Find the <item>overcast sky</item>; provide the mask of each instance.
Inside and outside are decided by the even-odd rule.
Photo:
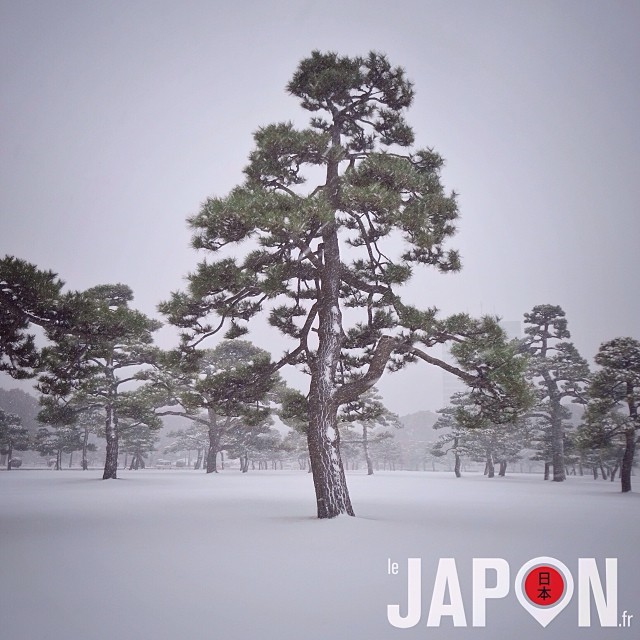
[[[190,236],[185,221],[208,195],[223,195],[240,181],[256,127],[289,118],[304,124],[305,114],[284,89],[298,62],[316,48],[355,56],[373,49],[387,53],[392,64],[403,66],[414,83],[416,99],[407,116],[419,146],[432,146],[446,159],[445,184],[459,193],[460,232],[451,244],[462,251],[463,269],[459,274],[418,273],[411,289],[418,303],[452,312],[491,313],[516,321],[535,304],[559,304],[566,310],[573,341],[590,361],[601,342],[623,334],[639,338],[640,149],[640,3],[632,1],[517,2],[389,1],[258,2],[0,0],[1,145],[0,156],[0,255],[12,254],[57,272],[72,289],[82,289],[102,283],[123,282],[134,288],[136,308],[156,316],[155,305],[183,285],[183,277],[201,257],[189,247]],[[418,364],[403,373],[385,376],[380,386],[389,407],[402,414],[441,406],[443,375]],[[165,329],[159,338],[163,347],[172,346],[174,337]],[[0,385],[11,388],[17,384],[5,376]]]

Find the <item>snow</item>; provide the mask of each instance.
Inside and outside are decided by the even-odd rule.
[[[544,482],[538,476],[519,475],[490,479],[471,474],[457,480],[451,473],[380,472],[370,477],[357,472],[347,474],[356,516],[317,521],[311,474],[294,471],[248,472],[229,470],[216,475],[174,470],[119,471],[119,481],[101,481],[99,471],[16,471],[0,473],[0,616],[3,639],[26,640],[80,638],[84,640],[188,638],[192,639],[343,640],[510,638],[517,632],[518,640],[545,638],[634,638],[635,630],[600,629],[594,612],[594,628],[577,628],[577,598],[544,630],[518,603],[512,586],[517,570],[527,561],[538,556],[552,556],[565,563],[577,579],[578,557],[595,557],[603,568],[605,556],[619,558],[618,608],[639,616],[640,562],[637,552],[638,494],[619,494],[619,484],[572,477],[564,484]],[[511,588],[507,598],[487,601],[487,628],[454,628],[448,618],[437,628],[425,627],[438,558],[455,557],[468,621],[471,625],[471,562],[474,557],[504,557],[511,565]],[[393,629],[385,617],[389,603],[406,607],[406,574],[408,557],[422,557],[423,591],[422,620],[412,629]],[[400,566],[400,575],[388,575],[388,559]]]

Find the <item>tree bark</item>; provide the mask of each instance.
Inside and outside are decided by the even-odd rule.
[[[117,418],[115,410],[112,403],[108,403],[106,407],[105,429],[106,443],[106,454],[104,471],[103,475],[103,479],[117,479],[118,449],[118,437]]]
[[[549,480],[550,474],[550,469],[551,463],[547,462],[545,462],[544,467],[544,480]]]
[[[625,449],[623,455],[620,472],[621,486],[621,492],[631,492],[631,475],[633,464],[635,449],[635,428],[632,427],[625,430]]]
[[[87,471],[88,467],[87,454],[88,447],[88,443],[89,431],[87,426],[85,426],[84,431],[83,443],[82,452],[82,469]]]
[[[556,397],[555,393],[550,393],[551,413],[552,449],[553,482],[561,482],[566,479],[565,470],[564,441],[564,426],[561,413],[562,407],[560,403],[560,399]]]
[[[461,477],[461,459],[459,454],[455,452],[455,461],[454,472],[456,477],[459,478]]]
[[[495,475],[493,457],[491,452],[487,450],[486,457],[486,474],[488,478],[493,478]]]
[[[368,429],[366,425],[363,425],[363,446],[364,454],[367,466],[367,475],[374,475],[373,465],[369,454],[368,441]]]
[[[505,461],[501,461],[499,467],[499,476],[501,477],[505,477],[507,468],[507,462]]]

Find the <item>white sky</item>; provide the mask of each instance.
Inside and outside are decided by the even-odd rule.
[[[183,277],[200,258],[190,247],[186,219],[208,195],[223,195],[240,181],[256,127],[291,118],[302,124],[306,115],[284,89],[299,60],[317,48],[356,56],[374,49],[387,53],[393,65],[402,65],[415,84],[416,100],[408,115],[419,146],[432,146],[446,158],[445,183],[460,193],[461,228],[452,245],[462,251],[464,271],[452,276],[423,271],[411,286],[417,301],[445,312],[493,313],[514,321],[537,304],[559,304],[566,310],[573,339],[585,357],[591,359],[602,341],[623,335],[638,336],[640,305],[637,293],[640,184],[640,3],[630,1],[496,2],[435,1],[265,2],[38,1],[0,0],[0,216],[0,255],[12,254],[57,272],[75,290],[118,280],[134,288],[137,308],[155,316],[155,304],[183,285]],[[389,407],[402,414],[441,406],[442,375],[418,364],[403,373],[385,377],[380,386]],[[262,346],[283,344],[261,333],[253,337]],[[165,329],[159,343],[168,348],[172,335]],[[0,386],[13,387],[16,382],[0,377]]]

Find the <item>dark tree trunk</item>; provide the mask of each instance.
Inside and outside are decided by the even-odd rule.
[[[88,445],[89,430],[87,426],[85,426],[84,431],[83,441],[82,454],[82,469],[87,471],[88,467],[87,455]]]
[[[561,482],[566,480],[564,458],[564,425],[560,414],[561,406],[558,400],[556,409],[552,411],[552,450],[553,482]]]
[[[550,476],[550,469],[551,463],[547,462],[545,462],[544,467],[544,480],[549,480]]]
[[[495,476],[493,457],[491,452],[487,450],[486,457],[486,473],[487,477],[492,478]]]
[[[594,480],[597,480],[598,476],[598,470],[597,466],[594,465],[592,468],[592,469]]]
[[[206,462],[206,474],[214,473],[218,473],[217,466],[217,452],[214,446],[210,446],[209,449]]]
[[[106,442],[106,454],[104,471],[103,475],[103,479],[117,479],[118,449],[118,429],[117,416],[115,410],[111,404],[108,404],[106,408],[105,430]]]
[[[71,468],[72,468],[73,455],[73,451],[71,451],[69,457],[69,463],[68,467]]]
[[[455,452],[455,459],[454,472],[456,477],[459,478],[461,477],[461,459],[459,454]]]
[[[368,429],[366,425],[363,425],[363,446],[364,454],[367,466],[367,475],[374,475],[373,465],[369,454],[368,441]]]
[[[13,443],[9,442],[6,461],[7,466],[7,470],[11,470],[12,466],[11,462],[13,449],[11,444]]]
[[[631,492],[631,476],[635,450],[635,428],[628,428],[625,432],[625,448],[622,459],[620,474],[622,492]]]
[[[614,481],[619,468],[619,463],[616,463],[616,464],[611,471],[610,476],[610,481],[612,482]]]
[[[332,379],[327,376],[321,380],[316,372],[312,377],[310,399],[310,423],[308,433],[308,442],[317,503],[317,518],[332,518],[342,514],[354,515],[346,483],[346,479],[340,455],[337,421],[337,408],[333,402]],[[318,359],[324,357],[319,352]]]
[[[209,410],[209,431],[208,429],[209,444],[206,461],[206,473],[209,474],[218,472],[217,467],[217,459],[219,436],[217,425],[217,418],[212,410]]]
[[[507,462],[505,461],[501,461],[499,467],[499,476],[503,478],[506,474],[507,466]]]
[[[324,223],[322,235],[323,242],[319,249],[320,267],[317,305],[318,321],[318,350],[310,363],[311,377],[309,399],[309,416],[308,443],[316,497],[318,518],[332,518],[341,514],[354,515],[350,499],[340,453],[340,436],[337,424],[338,405],[335,400],[335,374],[341,351],[342,333],[342,318],[339,303],[340,288],[342,282],[340,253],[336,220]],[[338,165],[341,145],[339,125],[333,124],[331,131],[331,143],[332,151],[329,155],[326,174],[327,196],[336,212],[340,206]]]

